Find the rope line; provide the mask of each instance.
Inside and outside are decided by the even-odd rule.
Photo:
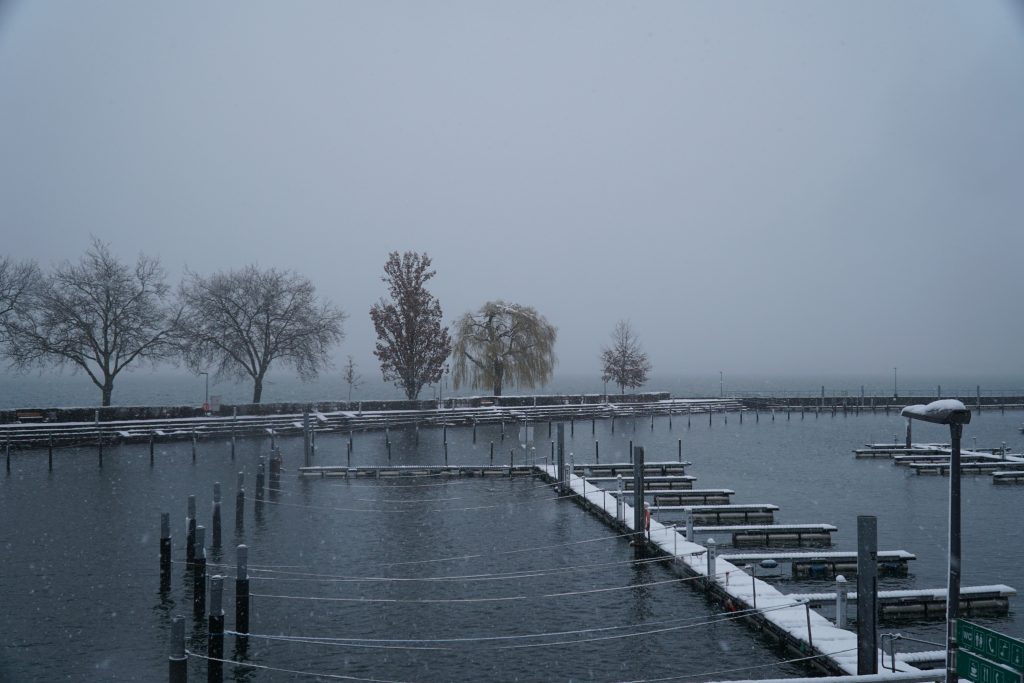
[[[333,674],[304,671],[281,668],[247,662],[239,662],[222,658],[217,658],[185,649],[186,655],[198,657],[204,660],[224,663],[239,666],[264,670],[281,672],[299,675],[340,680],[355,681],[366,683],[405,683],[407,682],[388,679],[383,679],[359,677],[340,674]]]
[[[702,575],[662,580],[621,586],[535,595],[523,595],[470,598],[365,598],[343,597],[301,596],[251,593],[251,597],[313,601],[360,603],[424,604],[464,604],[490,602],[505,602],[580,596],[672,584],[676,584],[706,578]]]
[[[632,637],[665,631],[680,630],[710,625],[727,621],[745,618],[754,614],[762,614],[795,606],[803,603],[794,602],[768,608],[750,609],[733,612],[721,612],[710,615],[713,619],[707,619],[703,616],[668,619],[646,622],[642,624],[630,624],[562,631],[496,636],[483,636],[452,638],[422,639],[396,639],[256,634],[244,634],[228,630],[223,631],[227,635],[234,635],[269,640],[277,640],[315,644],[369,647],[379,646],[393,649],[399,646],[409,646],[409,649],[440,649],[449,650],[454,648],[420,647],[415,644],[470,643],[482,643],[500,641],[519,640],[587,634],[687,622],[674,628],[649,630],[616,637]],[[530,647],[588,642],[601,639],[578,639],[569,641],[534,644],[520,647]],[[511,649],[506,646],[492,649]]]

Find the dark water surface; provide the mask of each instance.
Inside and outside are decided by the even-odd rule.
[[[193,621],[184,565],[175,564],[173,591],[163,600],[158,592],[159,514],[171,511],[176,559],[182,559],[187,494],[197,494],[200,522],[209,526],[213,481],[224,482],[225,547],[248,543],[251,565],[275,568],[251,586],[256,596],[251,628],[255,634],[317,638],[389,639],[391,643],[290,642],[252,638],[248,660],[263,666],[392,681],[477,680],[698,680],[806,675],[741,624],[716,620],[717,609],[658,565],[630,565],[631,549],[607,527],[533,478],[440,480],[437,476],[397,481],[298,480],[301,439],[282,440],[286,469],[278,492],[258,519],[253,514],[254,463],[270,448],[266,440],[241,441],[234,463],[226,442],[202,442],[194,465],[188,443],[159,444],[155,467],[149,466],[148,445],[108,448],[101,471],[93,448],[57,450],[53,473],[47,473],[45,450],[14,454],[11,474],[0,479],[0,545],[4,557],[0,585],[0,680],[165,680],[169,623],[174,614],[188,615],[189,649],[205,653],[204,626]],[[777,503],[779,521],[836,523],[835,549],[854,549],[857,514],[878,514],[880,548],[916,552],[909,577],[885,579],[882,587],[945,587],[947,478],[915,475],[884,460],[856,460],[850,450],[865,443],[902,438],[903,421],[895,415],[826,416],[746,415],[742,426],[735,413],[723,418],[675,416],[671,432],[666,418],[617,423],[614,437],[607,422],[578,422],[570,446],[577,463],[592,460],[596,438],[603,461],[625,459],[630,438],[647,449],[647,459],[675,459],[679,437],[700,487],[732,487],[735,501]],[[1024,554],[1014,520],[1024,500],[1024,487],[992,485],[988,476],[964,477],[964,584],[1024,584]],[[498,462],[525,457],[511,428],[504,442],[495,426],[480,428],[474,445],[469,428],[448,430],[450,462],[487,463],[492,439]],[[1021,412],[984,412],[965,431],[964,446],[1020,445]],[[391,432],[393,463],[442,462],[441,430],[423,429],[418,449],[414,431]],[[356,434],[353,465],[386,463],[383,432]],[[245,470],[249,492],[245,533],[234,534],[235,472]],[[226,680],[313,680],[293,673],[227,667]],[[323,435],[319,441],[318,464],[345,463],[343,436]],[[1024,638],[1024,626],[1013,599],[1009,618],[981,620],[1006,633]],[[941,642],[941,623],[881,627]],[[831,590],[832,582],[779,579],[782,591]],[[946,441],[941,427],[920,426],[915,441]],[[536,454],[548,453],[547,424],[536,426]],[[205,681],[206,664],[193,657],[189,677]],[[234,552],[228,549],[221,558],[233,574]],[[226,603],[233,606],[233,581],[226,582]]]

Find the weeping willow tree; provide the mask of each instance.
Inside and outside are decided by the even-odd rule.
[[[550,379],[556,358],[553,350],[558,330],[533,308],[500,301],[486,302],[478,311],[465,313],[454,325],[453,380],[456,389],[465,384],[474,388],[493,388],[493,395],[500,396],[505,384],[524,386],[544,385]]]

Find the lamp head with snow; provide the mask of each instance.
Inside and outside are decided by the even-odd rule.
[[[919,404],[908,406],[901,411],[901,415],[908,418],[939,424],[969,424],[971,420],[971,413],[961,401],[953,399],[943,399],[925,405]]]

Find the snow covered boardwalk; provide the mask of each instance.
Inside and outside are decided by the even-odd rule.
[[[851,675],[857,672],[857,637],[855,633],[838,628],[808,605],[780,592],[773,586],[748,574],[726,559],[715,557],[708,547],[687,540],[681,531],[651,519],[648,542],[667,558],[675,572],[684,577],[704,577],[702,588],[729,609],[749,612],[749,618],[788,649],[806,656],[820,655],[808,660],[808,664],[833,675]],[[634,530],[632,507],[580,477],[569,474],[567,484],[580,503],[616,527],[625,530]],[[909,680],[927,681],[934,679],[912,677],[918,670],[896,657],[901,671],[913,674]],[[550,480],[558,481],[556,466],[542,466],[537,469]],[[797,525],[801,527],[835,528],[828,525]],[[884,677],[873,680],[888,680]]]

